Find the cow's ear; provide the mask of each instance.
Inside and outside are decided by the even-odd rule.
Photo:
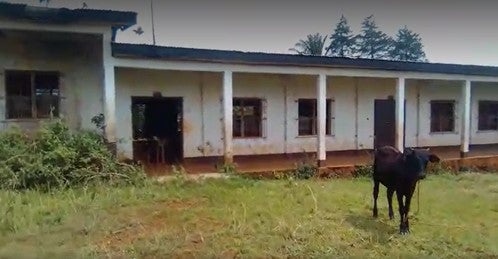
[[[411,148],[404,148],[404,149],[403,153],[407,155],[411,154],[411,152],[412,154],[414,150]]]
[[[429,161],[435,163],[440,162],[441,159],[436,155],[432,154],[430,154],[429,157]]]

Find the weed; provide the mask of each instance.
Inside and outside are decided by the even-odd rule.
[[[443,163],[431,163],[428,165],[427,172],[428,174],[437,175],[454,175],[455,173],[455,171],[448,166]]]
[[[223,174],[225,174],[232,175],[237,174],[237,164],[233,163],[224,163],[223,165],[219,166],[219,172]]]
[[[298,179],[308,179],[312,178],[316,176],[318,170],[316,165],[304,162],[300,162],[302,163],[298,163],[295,174],[295,177]]]
[[[363,177],[367,178],[371,178],[373,174],[373,166],[371,165],[362,165],[358,166],[355,166],[355,169],[353,173],[353,176],[357,178]]]
[[[298,179],[308,179],[312,178],[316,176],[318,172],[318,168],[315,162],[311,159],[310,159],[306,153],[304,153],[304,157],[296,166],[296,170],[294,174],[294,176]]]
[[[176,180],[180,182],[184,182],[188,179],[186,170],[185,169],[183,166],[180,166],[178,167],[174,165],[172,165],[172,174],[174,175],[175,179]]]

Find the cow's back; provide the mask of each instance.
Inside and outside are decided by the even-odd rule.
[[[395,183],[396,179],[397,171],[399,168],[399,160],[402,154],[402,153],[393,147],[389,146],[386,146],[379,148],[375,151],[373,167],[373,176],[374,180],[379,181],[386,186],[391,186]]]

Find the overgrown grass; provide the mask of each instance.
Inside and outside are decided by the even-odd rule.
[[[158,257],[167,258],[177,256],[196,257],[223,256],[232,257],[237,255],[245,258],[264,257],[354,257],[363,258],[382,257],[485,258],[498,257],[498,174],[466,174],[462,175],[432,175],[421,184],[420,209],[418,213],[416,200],[412,203],[411,224],[411,235],[406,237],[398,235],[398,217],[393,221],[388,220],[385,195],[380,195],[379,219],[371,218],[371,182],[366,178],[327,181],[321,180],[296,181],[292,180],[259,181],[246,179],[208,180],[198,183],[188,182],[181,178],[165,184],[147,184],[141,187],[132,186],[116,187],[101,186],[48,192],[28,191],[20,192],[0,191],[0,257],[22,258],[29,257]]]

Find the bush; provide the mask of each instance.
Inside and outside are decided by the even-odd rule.
[[[31,136],[16,127],[0,133],[0,188],[16,190],[38,188],[45,189],[102,183],[110,184],[131,183],[136,183],[144,179],[145,175],[141,169],[130,165],[119,163],[106,146],[104,138],[96,132],[86,131],[71,132],[66,124],[62,120],[57,120],[44,125]]]
[[[295,174],[296,179],[309,179],[315,177],[317,174],[318,170],[317,166],[312,163],[306,162],[301,162],[297,164],[297,166],[294,176]]]
[[[371,178],[373,174],[373,166],[371,165],[359,165],[361,166],[356,166],[354,171],[353,173],[353,177],[359,178],[360,177],[366,177]]]

